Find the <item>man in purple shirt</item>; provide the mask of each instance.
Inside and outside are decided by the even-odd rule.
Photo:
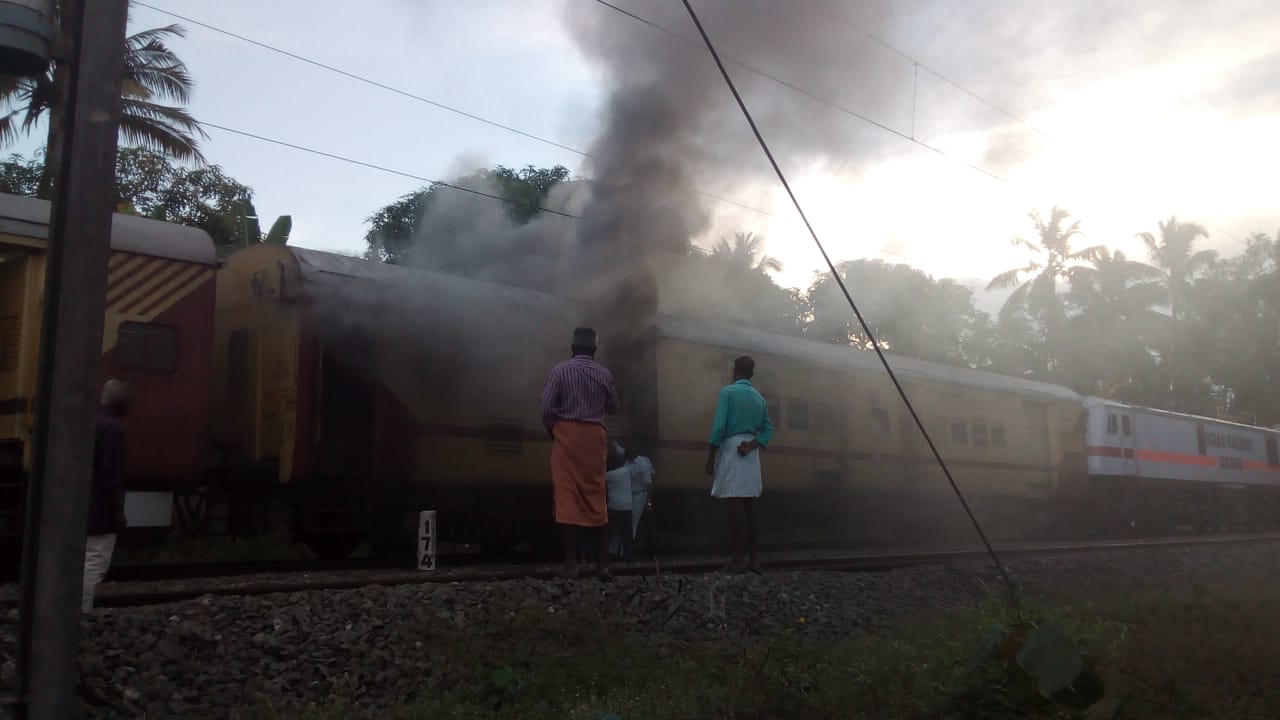
[[[614,379],[608,370],[594,361],[598,337],[593,329],[583,327],[574,329],[570,359],[557,365],[551,370],[540,399],[541,418],[553,440],[551,455],[555,522],[559,523],[566,577],[576,577],[578,572],[574,533],[578,527],[601,528],[607,524],[607,511],[605,477],[607,450],[607,436],[604,424],[605,416],[617,412],[618,403]],[[607,567],[608,533],[597,532],[598,574],[601,579],[611,578]]]
[[[92,609],[95,591],[108,569],[118,533],[126,528],[124,508],[125,494],[125,441],[122,420],[128,414],[130,403],[129,387],[121,381],[112,379],[106,382],[102,391],[101,404],[95,424],[95,437],[82,598],[82,610],[87,613]]]

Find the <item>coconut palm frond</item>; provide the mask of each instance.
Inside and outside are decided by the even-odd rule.
[[[199,139],[208,138],[197,121],[184,109],[155,103],[135,98],[124,98],[120,126],[121,135],[131,144],[159,151],[178,160],[191,160],[203,164],[204,158],[199,148]]]

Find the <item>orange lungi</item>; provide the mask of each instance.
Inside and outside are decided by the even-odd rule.
[[[554,516],[557,523],[590,527],[601,527],[607,524],[605,475],[607,450],[606,429],[598,424],[569,421],[559,421],[553,427],[554,442],[551,452],[551,465],[554,493]]]

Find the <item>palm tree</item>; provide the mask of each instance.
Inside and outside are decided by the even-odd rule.
[[[1197,240],[1208,237],[1207,229],[1198,224],[1178,221],[1173,215],[1169,220],[1158,222],[1160,236],[1158,240],[1148,231],[1137,234],[1147,247],[1151,260],[1161,272],[1170,314],[1177,324],[1185,315],[1185,301],[1191,281],[1199,274],[1211,266],[1218,256],[1216,251],[1210,250],[1192,251]]]
[[[782,262],[778,259],[763,253],[762,246],[764,238],[753,233],[736,232],[732,245],[726,238],[719,239],[712,247],[710,257],[723,261],[731,266],[747,270],[780,272],[783,268]]]
[[[1151,309],[1161,303],[1163,293],[1158,281],[1162,274],[1158,269],[1144,263],[1128,259],[1122,251],[1112,252],[1102,247],[1087,265],[1073,266],[1068,272],[1070,287],[1068,297],[1079,310],[1077,318],[1105,325],[1127,325],[1136,321],[1149,324],[1157,314]]]
[[[1004,289],[1017,286],[1001,308],[1000,317],[1002,323],[1010,321],[1015,313],[1023,310],[1031,318],[1038,321],[1046,342],[1046,351],[1055,344],[1065,318],[1062,300],[1057,293],[1057,280],[1068,278],[1073,265],[1092,259],[1103,250],[1103,246],[1092,246],[1076,252],[1071,249],[1071,240],[1082,234],[1079,221],[1064,226],[1070,215],[1067,210],[1054,206],[1047,222],[1036,209],[1028,214],[1035,227],[1038,239],[1034,242],[1015,236],[1011,241],[1014,245],[1021,246],[1033,253],[1033,258],[1026,266],[1009,270],[994,277],[987,286],[987,290]],[[1045,366],[1051,365],[1051,352],[1044,359]]]
[[[185,31],[179,24],[142,31],[128,37],[124,53],[120,136],[125,142],[161,152],[175,160],[203,162],[198,141],[207,137],[196,120],[181,106],[189,101],[193,81],[185,65],[165,44],[166,37],[184,37]],[[28,78],[5,78],[0,81],[0,102],[7,112],[0,116],[0,144],[11,143],[21,134],[29,133],[41,119],[47,116],[48,130],[44,171],[37,192],[40,197],[48,198],[61,155],[61,137],[58,131],[63,109],[60,105],[60,88],[68,81],[66,66],[54,61],[46,74]]]
[[[1128,259],[1123,252],[1101,249],[1088,265],[1073,266],[1069,272],[1070,288],[1066,298],[1077,311],[1068,323],[1074,342],[1070,343],[1070,362],[1075,372],[1069,371],[1078,390],[1110,396],[1133,389],[1136,374],[1153,363],[1149,350],[1152,332],[1167,329],[1168,317],[1154,310],[1162,301],[1163,292],[1158,282],[1160,271],[1146,264]]]
[[[1178,394],[1182,386],[1181,379],[1176,376],[1175,369],[1180,351],[1179,339],[1185,329],[1186,309],[1192,280],[1209,268],[1217,259],[1216,251],[1208,250],[1194,251],[1195,242],[1208,236],[1207,230],[1199,224],[1178,221],[1174,215],[1167,221],[1158,222],[1160,239],[1145,231],[1137,235],[1146,245],[1150,258],[1162,274],[1161,283],[1172,321],[1173,336],[1169,346],[1169,353],[1164,359],[1169,381],[1168,389],[1175,409],[1180,405]]]
[[[1009,270],[994,277],[987,286],[987,290],[1004,289],[1018,285],[1002,307],[1001,314],[1024,308],[1043,319],[1061,313],[1061,302],[1056,293],[1056,280],[1068,278],[1073,263],[1090,260],[1105,249],[1101,246],[1093,246],[1074,253],[1070,247],[1072,238],[1081,235],[1080,222],[1076,221],[1064,229],[1063,225],[1071,216],[1067,210],[1055,206],[1051,211],[1049,220],[1045,221],[1037,210],[1032,210],[1028,215],[1033,222],[1037,232],[1037,243],[1015,236],[1011,242],[1028,250],[1035,256],[1026,266]]]

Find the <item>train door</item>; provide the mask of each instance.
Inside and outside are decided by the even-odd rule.
[[[375,414],[374,388],[370,379],[372,347],[367,343],[347,341],[339,343],[324,343],[321,363],[320,406],[316,453],[317,474],[365,474],[371,470],[374,450]]]
[[[923,440],[914,420],[904,404],[900,401],[896,404],[899,408],[899,429],[901,450],[903,461],[902,466],[904,479],[913,482],[919,480],[923,467],[921,452]],[[922,405],[920,394],[917,387],[905,383],[902,388],[919,412]]]
[[[1136,477],[1138,473],[1138,463],[1136,453],[1136,419],[1131,409],[1126,408],[1119,410],[1119,443],[1121,450],[1121,464],[1123,476]]]

